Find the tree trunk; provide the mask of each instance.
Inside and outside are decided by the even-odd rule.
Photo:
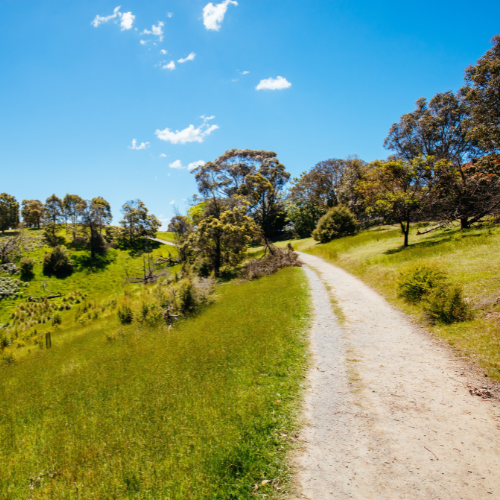
[[[409,219],[405,222],[400,222],[401,228],[404,235],[404,247],[408,247],[409,245],[409,233],[410,225],[410,221]]]
[[[469,221],[467,216],[460,218],[461,227],[462,231],[463,229],[467,229],[469,226]]]
[[[221,260],[220,236],[217,236],[216,239],[215,257],[214,262],[214,266],[215,278],[219,278],[220,274]]]

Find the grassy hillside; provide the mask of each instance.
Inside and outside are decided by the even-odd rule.
[[[296,407],[306,361],[306,339],[304,334],[308,321],[308,293],[303,271],[293,267],[258,281],[243,284],[233,283],[219,286],[215,303],[202,310],[196,317],[182,321],[170,329],[165,326],[148,326],[146,322],[122,327],[114,314],[65,330],[65,342],[55,340],[51,349],[37,351],[13,364],[0,367],[0,499],[176,499],[241,499],[253,497],[255,484],[259,484],[258,495],[271,497],[286,486],[289,474],[284,459],[296,421]]]
[[[462,231],[457,228],[436,231],[418,236],[414,227],[410,239],[410,247],[402,247],[402,236],[398,227],[384,226],[361,232],[355,236],[343,238],[321,245],[309,239],[292,242],[297,249],[322,257],[358,276],[403,310],[411,315],[418,321],[428,324],[420,306],[406,304],[398,295],[396,281],[400,274],[415,264],[426,264],[435,266],[447,274],[450,281],[463,287],[465,296],[473,312],[473,319],[449,325],[429,325],[431,331],[454,346],[460,354],[474,360],[490,377],[500,380],[500,227],[492,226]]]
[[[163,240],[168,242],[175,243],[175,234],[170,232],[158,232],[156,236],[156,238]]]

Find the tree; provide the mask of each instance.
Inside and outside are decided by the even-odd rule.
[[[4,235],[5,230],[16,227],[19,223],[19,204],[14,196],[10,195],[6,193],[0,193],[0,229]]]
[[[324,215],[320,219],[317,226],[312,235],[315,240],[321,243],[326,243],[336,238],[355,234],[357,227],[357,222],[352,212],[346,207],[342,205],[338,205],[332,208]]]
[[[99,232],[102,234],[102,229],[111,223],[112,219],[111,207],[109,203],[102,197],[96,197],[91,200],[95,214],[98,221]]]
[[[111,221],[111,213],[108,205],[103,204],[103,199],[98,197],[88,201],[81,201],[78,211],[79,222],[86,236],[87,247],[91,253],[91,258],[95,259],[97,253],[103,252],[106,248],[106,244],[102,235],[102,228]]]
[[[86,202],[80,196],[76,195],[67,194],[64,198],[62,202],[63,213],[66,220],[70,222],[73,236],[73,241],[76,237],[77,227],[78,223],[81,212],[86,206]]]
[[[43,221],[45,227],[44,232],[44,236],[47,242],[52,246],[57,246],[57,235],[56,235],[58,224],[61,224],[64,220],[64,214],[62,200],[54,194],[47,198],[45,204],[44,204]]]
[[[478,60],[476,65],[469,66],[465,72],[466,87],[462,91],[469,106],[471,116],[468,122],[470,126],[469,135],[473,140],[477,140],[484,150],[490,152],[500,152],[500,34],[492,38],[493,47],[489,50]]]
[[[468,120],[469,114],[469,107],[462,94],[450,92],[438,93],[427,103],[426,97],[417,100],[415,110],[402,116],[399,122],[393,124],[383,146],[396,152],[398,158],[410,161],[419,156],[432,156],[437,160],[449,160],[455,165],[459,165],[479,155],[481,151],[476,140],[469,137],[470,127]]]
[[[359,217],[363,217],[363,204],[356,189],[357,184],[361,178],[366,167],[366,163],[355,155],[342,159],[331,159],[319,162],[308,172],[303,172],[301,176],[292,180],[292,187],[288,198],[287,209],[288,220],[294,223],[295,229],[300,235],[309,236],[315,228],[320,218],[331,208],[340,203],[346,206]]]
[[[219,213],[216,206],[211,214],[210,203],[203,214],[199,216],[196,228],[181,245],[180,250],[184,255],[202,256],[213,271],[216,277],[220,276],[221,268],[226,267],[232,268],[239,264],[245,259],[248,246],[253,238],[259,233],[259,229],[251,217],[247,215],[247,208],[243,202],[237,205],[222,207]]]
[[[421,208],[432,187],[433,173],[435,166],[433,158],[418,157],[410,161],[402,159],[389,161],[376,161],[371,164],[369,169],[364,176],[358,187],[359,194],[364,197],[366,209],[369,215],[379,215],[400,224],[404,239],[404,247],[408,246],[409,231],[411,222],[418,220]],[[444,160],[440,160],[439,167],[443,164]]]
[[[142,237],[154,237],[156,233],[161,225],[160,221],[154,215],[150,215],[148,210],[144,203],[140,200],[126,202],[122,208],[123,218],[120,222],[120,224],[123,228],[125,237],[128,239],[128,243],[132,246],[136,244],[138,239]]]
[[[236,196],[240,196],[248,201],[248,212],[260,227],[263,235],[267,238],[276,237],[286,224],[284,204],[281,194],[290,176],[283,165],[279,161],[274,151],[246,150],[230,149],[212,162],[208,162],[194,170],[199,192],[203,201],[210,200],[214,201],[225,199],[229,200]]]
[[[44,207],[42,202],[38,200],[23,200],[22,203],[21,216],[22,214],[24,224],[28,227],[35,227],[39,228],[42,220],[43,215]]]
[[[443,224],[458,219],[461,224],[461,228],[465,229],[485,216],[500,212],[500,156],[492,154],[472,161],[463,165],[436,165],[433,182],[434,188],[426,201],[426,208],[432,216]]]

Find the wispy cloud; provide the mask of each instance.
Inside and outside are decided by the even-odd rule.
[[[110,21],[116,22],[120,21],[121,31],[131,29],[136,16],[130,12],[122,13],[120,11],[121,6],[117,6],[114,10],[112,15],[106,16],[102,16],[96,15],[95,19],[91,23],[91,25],[97,28],[100,25],[106,23]]]
[[[133,139],[132,141],[132,145],[128,147],[129,149],[136,150],[144,150],[148,148],[150,143],[148,142],[144,142],[139,145],[137,145],[137,143],[136,139]]]
[[[146,45],[149,41],[150,40],[140,40],[140,44],[142,45]]]
[[[275,78],[264,79],[260,81],[255,90],[281,90],[289,88],[292,84],[286,80],[287,79],[283,77],[279,76]]]
[[[203,122],[198,128],[191,124],[186,128],[180,131],[176,130],[175,132],[168,128],[161,130],[157,129],[155,132],[156,136],[161,140],[175,144],[184,144],[194,142],[202,143],[204,139],[214,131],[218,129],[219,125],[209,125],[206,121],[213,119],[213,116],[209,117],[202,116]]]
[[[171,205],[174,204],[175,204],[175,200],[172,200],[170,203]]]
[[[177,62],[182,64],[183,63],[188,62],[186,61],[191,61],[195,59],[196,55],[194,52],[191,52],[186,58],[182,58],[177,61]]]
[[[166,53],[167,55],[167,50],[163,49],[159,51],[161,52],[160,53],[165,55]]]
[[[163,158],[167,157],[167,155],[162,153],[158,156],[161,158]]]
[[[163,29],[164,23],[161,21],[159,21],[157,26],[153,25],[151,31],[146,29],[140,34],[146,34],[158,36],[160,42],[163,41]]]
[[[170,18],[174,15],[173,14],[172,12],[167,12],[167,17]]]
[[[225,0],[217,5],[210,3],[205,6],[203,10],[203,21],[205,26],[207,30],[212,30],[219,31],[226,12],[229,5],[232,4],[236,6],[239,4],[233,0]]]
[[[250,73],[249,71],[245,71],[241,72],[242,75],[246,75]]]
[[[189,171],[191,171],[200,166],[205,164],[206,162],[201,160],[190,163],[189,163],[187,167],[182,164],[181,160],[176,160],[168,165],[170,166],[168,167],[175,169],[186,169]]]
[[[174,61],[173,60],[169,62],[171,63],[166,64],[162,66],[162,69],[165,69],[174,70],[176,66]]]

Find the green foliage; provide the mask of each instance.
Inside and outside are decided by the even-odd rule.
[[[45,254],[43,261],[43,270],[46,275],[52,275],[61,276],[71,274],[73,270],[73,264],[66,246],[57,246],[50,252]]]
[[[351,211],[346,206],[339,205],[329,210],[324,216],[319,219],[317,226],[312,235],[315,240],[324,243],[340,237],[355,234],[357,227],[357,223],[355,218]]]
[[[253,485],[267,479],[274,480],[286,494],[289,490],[291,474],[286,462],[295,435],[304,373],[307,368],[307,340],[304,330],[309,318],[307,285],[300,270],[288,269],[256,282],[220,286],[217,302],[192,319],[183,320],[170,329],[160,324],[152,328],[147,322],[121,326],[115,315],[84,325],[52,331],[52,348],[33,351],[29,359],[0,367],[0,434],[3,438],[0,448],[0,498],[23,499],[29,494],[35,498],[82,498],[97,499],[117,498],[222,499],[252,499],[254,494]],[[273,497],[273,483],[261,486],[258,492]]]
[[[123,304],[122,306],[118,308],[117,315],[119,319],[122,324],[130,324],[133,322],[134,318],[134,314],[132,309],[130,305],[128,304]]]
[[[414,303],[418,302],[435,288],[441,285],[446,278],[445,274],[435,268],[424,265],[416,265],[401,273],[397,281],[398,291],[398,295],[410,303]]]
[[[33,258],[29,257],[24,257],[20,260],[19,265],[19,267],[22,275],[27,276],[31,275],[35,266],[35,261]]]
[[[19,223],[19,204],[14,196],[10,195],[6,193],[0,193],[0,231],[4,232],[4,231],[8,229],[17,227]]]
[[[59,313],[55,313],[52,320],[52,326],[60,325],[62,322],[62,318],[60,314]]]
[[[123,229],[122,236],[122,241],[128,245],[133,246],[137,244],[139,238],[144,237],[154,237],[161,226],[161,224],[154,214],[150,214],[144,203],[140,200],[134,200],[124,204],[122,208],[123,218],[120,223]]]
[[[0,300],[7,298],[15,298],[21,296],[23,289],[24,284],[19,280],[9,277],[4,277],[0,276]]]
[[[35,227],[39,228],[42,220],[44,209],[43,203],[38,200],[23,200],[22,203],[21,216],[22,214],[24,225],[27,227]]]
[[[450,324],[467,320],[469,313],[469,309],[468,305],[463,298],[463,292],[460,286],[454,286],[446,283],[442,283],[433,289],[425,299],[425,303],[424,307],[427,314],[432,321],[446,324]]]

